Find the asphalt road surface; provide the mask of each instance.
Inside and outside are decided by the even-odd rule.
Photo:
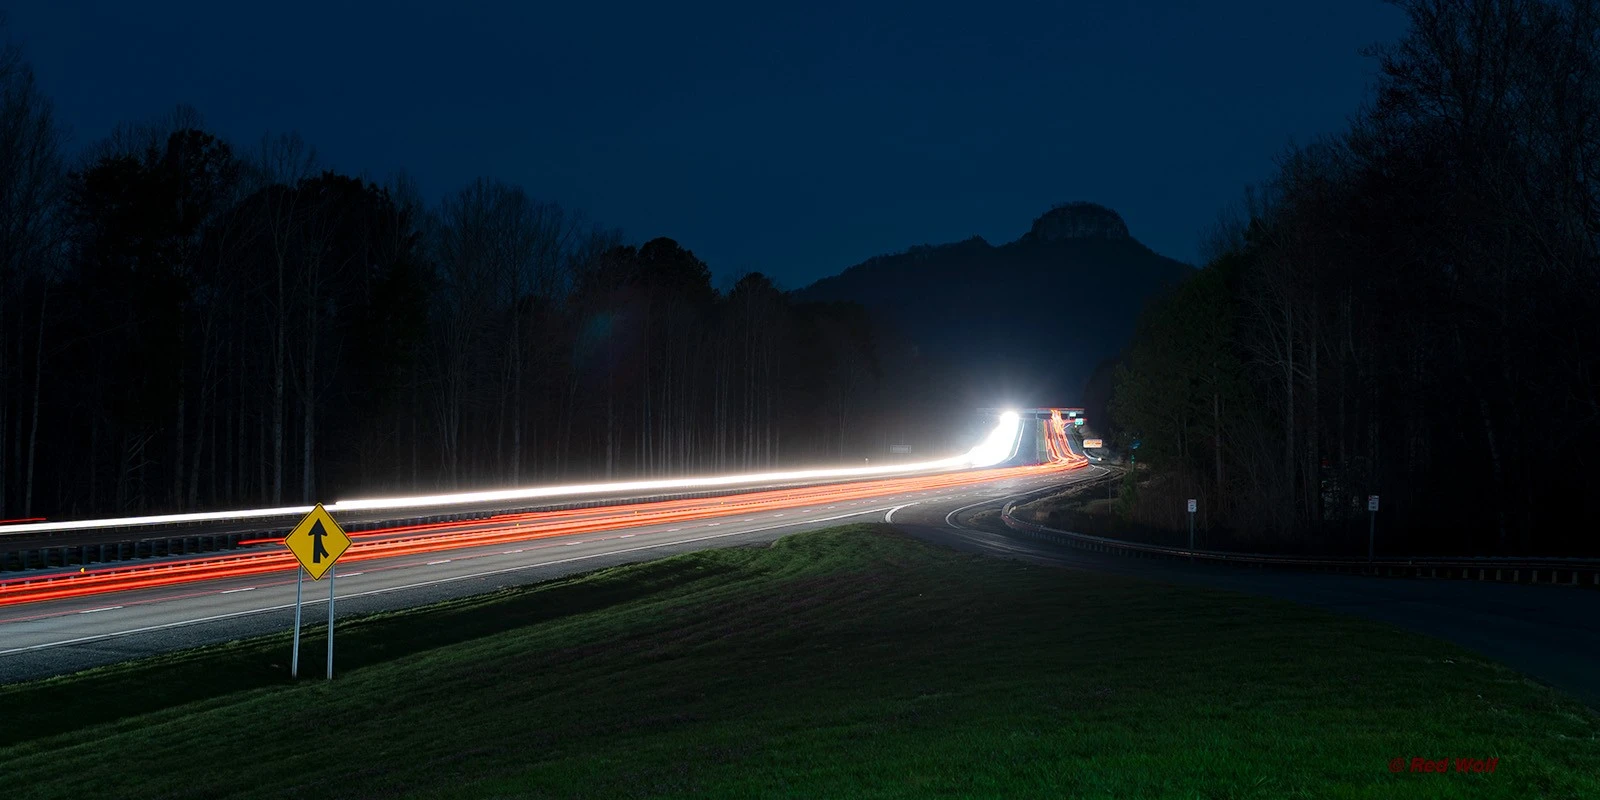
[[[1088,570],[1283,599],[1336,612],[1358,616],[1450,641],[1522,672],[1600,711],[1600,592],[1582,588],[1439,579],[1391,578],[1198,564],[1166,559],[1143,559],[1088,552],[1029,537],[969,527],[965,521],[972,513],[999,508],[1004,501],[981,502],[954,515],[934,504],[906,509],[895,516],[895,524],[918,538],[979,554],[1027,560],[1039,564]]]
[[[893,494],[702,519],[355,562],[336,576],[336,614],[342,616],[402,608],[700,549],[768,542],[791,533],[862,521],[898,521],[898,514],[924,504],[944,509],[1011,496],[1053,484],[1091,477],[1086,469],[1071,473],[1054,472],[940,489]],[[292,626],[296,581],[293,569],[281,572],[0,607],[0,683],[45,677],[152,654],[284,630]],[[328,578],[320,582],[305,581],[305,618],[314,622],[325,618]]]
[[[1600,592],[1572,588],[1455,580],[1396,579],[1228,567],[1087,553],[1044,541],[966,526],[970,515],[1047,486],[1094,478],[1100,467],[1073,472],[1016,477],[985,483],[700,520],[359,562],[337,578],[337,610],[340,616],[400,608],[700,549],[764,543],[789,534],[853,522],[887,521],[924,540],[979,554],[1279,598],[1366,618],[1451,641],[1512,667],[1600,709]],[[292,623],[295,581],[290,572],[0,608],[0,683],[54,675],[145,655],[287,629]],[[323,619],[328,583],[306,583],[306,618]]]

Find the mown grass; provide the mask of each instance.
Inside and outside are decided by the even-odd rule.
[[[0,689],[0,769],[6,797],[373,797],[625,797],[692,794],[715,797],[1600,797],[1600,717],[1571,701],[1445,643],[1273,601],[972,557],[924,545],[881,527],[857,526],[784,538],[772,546],[697,553],[340,625],[338,679],[286,681],[287,639],[270,637]],[[1390,774],[1391,758],[1500,757],[1495,774]],[[303,667],[318,675],[322,654],[313,633]]]

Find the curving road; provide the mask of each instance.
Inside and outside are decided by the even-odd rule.
[[[1043,540],[970,526],[965,521],[971,513],[1001,506],[1005,500],[990,500],[952,514],[933,507],[896,514],[895,524],[918,538],[974,553],[1027,560],[1034,563],[1277,598],[1369,619],[1452,642],[1514,668],[1577,699],[1600,711],[1600,592],[1574,587],[1453,580],[1369,577],[1344,574],[1267,570],[1160,559],[1139,559],[1084,551]],[[1075,477],[1088,478],[1102,468],[1094,467]]]
[[[335,586],[339,615],[398,609],[692,550],[767,542],[788,534],[858,521],[900,521],[901,513],[925,507],[948,511],[971,503],[997,500],[1088,475],[1084,470],[1064,473],[1059,465],[972,472],[963,484],[908,490],[900,482],[886,482],[883,494],[854,490],[773,507],[755,506],[746,511],[719,510],[715,516],[686,516],[641,526],[632,518],[642,507],[617,508],[610,524],[593,518],[582,532],[559,531],[533,532],[517,542],[501,536],[494,543],[388,556],[379,554],[341,565]],[[167,651],[284,630],[292,625],[296,571],[286,564],[271,571],[0,606],[0,683],[44,677]],[[319,620],[326,614],[327,581],[306,583],[306,619]],[[459,526],[470,534],[486,524]],[[221,563],[225,555],[201,560]]]
[[[1100,467],[1065,472],[1049,469],[996,471],[997,478],[967,484],[740,512],[722,516],[621,527],[437,552],[369,559],[348,565],[336,581],[340,615],[395,609],[700,549],[764,543],[789,534],[852,522],[887,521],[923,540],[979,554],[1284,599],[1444,638],[1519,670],[1600,710],[1600,591],[1471,581],[1370,578],[1350,575],[1261,570],[1086,553],[1054,543],[968,526],[969,516],[1022,494],[1095,477]],[[284,571],[0,607],[0,682],[43,677],[165,651],[284,630],[293,623],[294,572]],[[328,584],[306,582],[307,617],[321,619]]]

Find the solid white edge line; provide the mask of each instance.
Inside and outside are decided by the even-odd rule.
[[[956,524],[953,517],[965,510],[979,506],[993,503],[997,501],[1003,502],[1017,496],[1026,494],[1030,492],[1009,493],[998,497],[991,497],[955,509],[948,514],[945,519],[947,525],[958,530],[972,530]],[[1059,484],[1063,486],[1069,483],[1076,483],[1093,476],[1083,476],[1073,480]],[[1110,470],[1102,467],[1091,467],[1102,469],[1105,473]]]
[[[885,516],[885,523],[892,523],[894,513],[904,508],[919,504],[921,501],[903,504],[890,509]]]
[[[656,543],[625,549],[554,560],[420,582],[341,596],[337,599],[350,599],[520,571],[652,549],[680,545],[733,536],[745,535],[804,524],[832,521],[882,512],[889,508],[885,507],[818,519],[777,524],[748,530],[714,534],[687,539]],[[289,609],[295,606],[291,603],[151,626],[54,642],[48,642],[0,651],[3,656],[100,641],[127,636]],[[320,599],[306,600],[305,605],[320,603]]]
[[[1010,495],[997,498],[992,497],[967,505],[955,509],[948,514],[945,519],[946,523],[951,527],[960,530],[967,530],[967,529],[955,523],[953,517],[962,511],[979,506],[1009,499]]]

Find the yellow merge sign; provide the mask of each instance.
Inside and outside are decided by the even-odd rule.
[[[322,505],[318,504],[288,535],[284,541],[313,580],[319,580],[342,555],[351,544],[351,540],[334,521]]]

